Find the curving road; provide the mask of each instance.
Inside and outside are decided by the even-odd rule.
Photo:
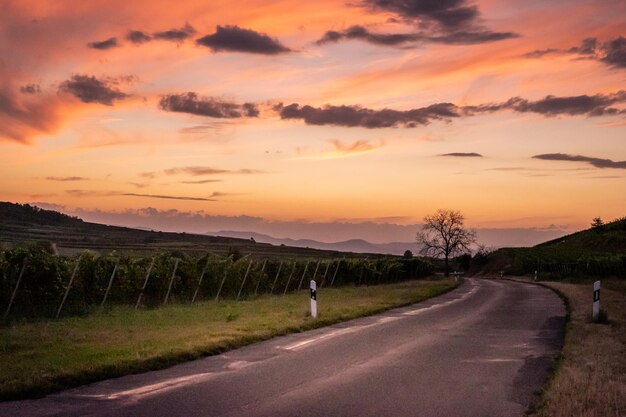
[[[547,378],[548,370],[561,349],[565,316],[565,306],[556,294],[544,287],[507,281],[469,279],[457,289],[445,295],[411,306],[325,328],[279,338],[163,370],[109,380],[66,391],[37,400],[0,403],[0,416],[169,416],[394,416],[522,416]],[[323,291],[318,297],[323,310]]]

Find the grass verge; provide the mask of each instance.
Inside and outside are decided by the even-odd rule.
[[[219,353],[231,349],[284,334],[306,330],[384,311],[391,308],[415,303],[444,293],[458,286],[452,279],[441,280],[423,280],[367,287],[322,288],[318,295],[319,318],[315,321],[308,315],[309,303],[308,291],[279,296],[262,296],[256,299],[237,302],[231,300],[202,302],[195,305],[173,305],[151,310],[136,311],[129,307],[118,306],[83,317],[67,318],[63,320],[16,324],[10,327],[0,328],[0,401],[35,397],[66,388],[108,378],[162,368],[181,362]]]
[[[592,283],[541,282],[568,298],[570,319],[567,325],[564,348],[555,372],[543,393],[541,401],[536,410],[530,415],[538,417],[617,417],[626,415],[626,293],[622,282],[602,281],[603,288],[601,298],[602,308],[608,312],[609,324],[595,324],[591,322]]]

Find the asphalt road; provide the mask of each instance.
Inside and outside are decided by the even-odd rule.
[[[37,400],[0,403],[0,416],[12,417],[27,416],[186,416],[394,416],[522,416],[547,378],[549,369],[562,346],[565,306],[554,292],[540,286],[504,281],[468,279],[461,287],[443,296],[407,307],[325,328],[279,338],[163,370],[109,380],[66,391]],[[323,289],[318,295],[319,309],[323,313]]]

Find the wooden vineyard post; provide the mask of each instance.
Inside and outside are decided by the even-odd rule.
[[[272,294],[280,274],[282,268],[283,262],[282,260],[279,265],[279,267],[274,280],[272,286],[270,290],[270,294]]]
[[[56,314],[56,319],[58,319],[61,313],[63,307],[65,303],[72,285],[72,284],[77,273],[82,259],[82,254],[77,261],[69,282],[66,288],[66,290],[63,297]]]
[[[209,263],[209,259],[207,256],[207,261],[201,273],[197,287],[192,298],[191,304],[192,303],[193,305],[195,301],[198,293],[201,287],[202,282],[206,272],[208,268]]]
[[[139,306],[145,290],[147,286],[149,278],[155,262],[156,257],[153,257],[150,265],[147,271],[146,276],[135,306],[135,310],[137,310]]]
[[[267,258],[266,260],[264,260],[260,273],[261,276],[260,277],[256,285],[254,294],[257,295],[259,287],[263,274],[267,262]]]
[[[229,267],[225,266],[223,279],[222,280],[216,296],[215,301],[219,301],[219,299],[222,289],[227,277],[228,273],[228,268]]]
[[[323,286],[327,275],[332,261],[328,262],[324,273],[319,287],[321,288]]]
[[[302,283],[307,271],[309,263],[309,261],[307,260],[301,279],[298,286],[298,292],[301,289]]]
[[[236,301],[239,301],[242,291],[244,287],[245,283],[253,262],[254,261],[250,260],[248,267],[244,275],[241,286],[240,286],[236,299]]]
[[[342,260],[340,259],[337,264],[337,266],[333,275],[330,286],[332,287],[334,285],[335,279],[337,275],[340,265]]]
[[[119,263],[119,259],[118,259],[115,264],[112,273],[106,290],[102,301],[101,306],[102,308],[105,304],[111,289],[112,285]]]
[[[283,294],[284,295],[287,293],[289,286],[291,280],[295,272],[297,264],[297,261],[294,261],[292,270],[288,278],[287,284],[286,285]]]
[[[18,279],[15,287],[6,310],[3,316],[3,320],[7,319],[18,290],[24,273],[27,262],[25,257],[22,267],[18,276]]]
[[[164,301],[163,300],[163,305],[167,304],[172,287],[175,276],[178,266],[180,259],[176,259],[174,267],[172,273],[169,283],[167,292]]]

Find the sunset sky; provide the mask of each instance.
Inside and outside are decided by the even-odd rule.
[[[441,0],[196,1],[60,0],[1,0],[0,23],[0,201],[36,203],[104,222],[184,231],[251,230],[258,223],[295,225],[275,233],[280,237],[314,237],[329,241],[346,238],[330,229],[315,237],[297,225],[337,223],[411,225],[440,207],[461,210],[472,228],[584,229],[596,215],[606,220],[626,215],[626,2],[622,0]]]

